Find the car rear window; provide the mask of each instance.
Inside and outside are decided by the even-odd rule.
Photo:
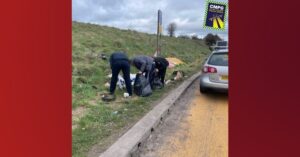
[[[221,42],[217,42],[217,46],[227,46],[227,41],[219,41]]]
[[[208,64],[218,66],[228,66],[228,53],[217,53],[213,54],[210,58],[208,62]]]

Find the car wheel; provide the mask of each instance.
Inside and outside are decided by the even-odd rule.
[[[201,87],[200,85],[200,92],[203,93],[207,93],[208,89],[204,87]]]

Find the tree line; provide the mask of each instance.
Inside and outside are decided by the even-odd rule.
[[[209,46],[212,46],[216,44],[216,42],[222,40],[216,33],[215,35],[211,33],[207,34],[203,39],[197,37],[199,36],[195,35],[190,36],[186,35],[180,35],[176,38],[188,39],[197,40],[204,40],[205,44]],[[175,37],[175,33],[177,29],[177,26],[175,22],[173,22],[168,25],[167,30],[169,37]]]

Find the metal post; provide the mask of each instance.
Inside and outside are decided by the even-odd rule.
[[[159,53],[159,11],[161,10],[158,10],[158,14],[157,18],[158,16],[157,21],[157,43],[156,54],[158,57]]]
[[[158,15],[157,30],[157,51],[156,49],[157,53],[157,56],[160,56],[161,50],[161,45],[160,41],[162,32],[162,14],[161,10],[158,10]]]

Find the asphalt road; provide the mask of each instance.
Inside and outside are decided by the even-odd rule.
[[[214,93],[208,94],[201,94],[199,91],[199,83],[197,79],[193,84],[184,94],[181,99],[165,121],[155,132],[154,134],[150,136],[148,140],[141,149],[139,156],[144,157],[228,157],[228,98],[227,94],[218,94]]]

